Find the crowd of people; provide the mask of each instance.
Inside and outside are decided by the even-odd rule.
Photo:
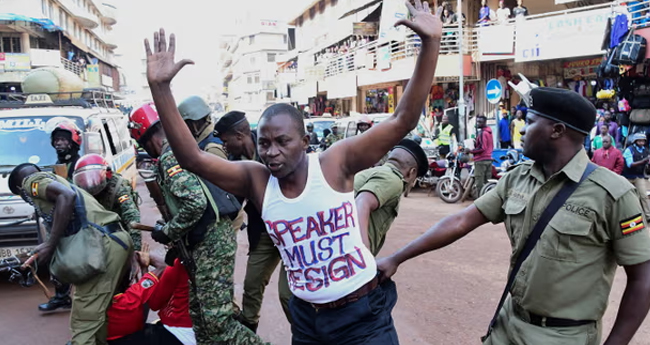
[[[79,130],[64,124],[52,133],[52,144],[69,171],[63,176],[43,171],[31,162],[17,166],[8,177],[9,189],[33,205],[49,233],[47,241],[37,247],[28,262],[57,258],[49,268],[62,287],[56,292],[61,302],[49,306],[71,305],[72,344],[267,344],[256,332],[264,290],[280,262],[279,299],[291,327],[293,344],[400,344],[391,313],[397,302],[397,287],[391,278],[405,261],[451,244],[487,222],[504,223],[512,248],[508,282],[482,344],[601,344],[602,320],[617,265],[624,265],[628,279],[616,321],[605,343],[628,344],[650,309],[650,241],[644,209],[634,185],[612,172],[590,163],[583,145],[596,119],[596,108],[574,91],[541,87],[524,94],[526,121],[519,138],[524,154],[533,160],[514,167],[494,189],[458,213],[447,216],[416,239],[386,258],[376,258],[398,213],[403,189],[428,170],[428,158],[418,142],[404,138],[416,127],[433,79],[443,33],[442,19],[432,14],[427,3],[407,4],[412,17],[398,22],[418,33],[422,43],[416,68],[392,118],[378,124],[360,123],[359,135],[346,139],[327,137],[336,140],[322,153],[306,154],[314,132],[305,130],[302,112],[288,104],[274,104],[265,110],[254,133],[243,112],[231,111],[213,124],[209,106],[199,97],[190,97],[177,105],[171,91],[171,81],[190,60],[174,61],[176,39],[161,30],[154,34],[153,45],[146,39],[147,75],[155,105],[145,104],[131,113],[131,136],[155,161],[155,173],[160,195],[149,189],[164,218],[149,228],[141,225],[133,189],[110,170],[101,155],[78,156],[81,139]],[[237,230],[247,229],[249,249],[241,310],[234,302],[234,272]],[[491,164],[493,136],[484,115],[476,118],[479,131],[472,151],[478,174],[485,174]],[[634,137],[635,147],[622,155],[631,173],[640,173],[639,167],[648,162],[645,137]],[[150,253],[138,230],[151,230],[151,239],[166,246],[165,258]],[[160,322],[146,325],[145,306],[159,311]],[[73,247],[72,257],[89,254],[94,260],[65,260]],[[449,135],[449,120],[443,116],[439,129]],[[600,141],[604,149],[611,138],[604,135]],[[69,299],[70,285],[75,286],[74,298]]]

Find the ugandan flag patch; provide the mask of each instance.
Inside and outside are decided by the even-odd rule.
[[[119,203],[123,203],[128,200],[129,200],[129,196],[128,195],[124,195],[120,197],[119,196],[118,201]]]
[[[627,235],[642,229],[645,227],[643,215],[639,214],[635,216],[621,222],[620,225],[623,235]]]
[[[38,189],[39,183],[35,182],[34,181],[31,185],[31,192],[32,196],[37,197],[38,195]]]
[[[167,168],[167,173],[169,177],[172,177],[179,173],[183,171],[183,169],[179,166],[181,165],[176,165],[172,167],[168,169]]]

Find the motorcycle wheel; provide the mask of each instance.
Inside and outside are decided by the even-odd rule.
[[[482,196],[486,194],[490,191],[495,188],[497,184],[493,182],[488,182],[482,189],[480,193],[480,196]]]
[[[461,184],[458,180],[452,179],[443,179],[438,182],[436,189],[437,194],[444,202],[449,203],[454,203],[458,202],[461,198],[463,194],[463,188]]]

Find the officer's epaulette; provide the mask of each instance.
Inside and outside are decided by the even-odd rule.
[[[528,167],[529,170],[535,162],[531,160],[528,161],[524,161],[522,162],[511,166],[506,169],[507,172],[511,171],[519,167],[529,166]]]
[[[634,187],[628,180],[621,176],[605,168],[598,168],[587,178],[597,184],[607,191],[615,201],[621,197],[632,189],[634,189]]]

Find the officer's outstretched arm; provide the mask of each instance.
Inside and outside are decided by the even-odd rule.
[[[639,264],[625,267],[627,278],[627,283],[614,326],[607,340],[604,345],[624,344],[628,344],[636,332],[647,315],[650,308],[650,261]]]
[[[181,167],[193,172],[206,179],[223,189],[238,196],[251,197],[252,190],[258,190],[252,184],[251,176],[260,175],[261,180],[265,181],[270,175],[263,165],[253,162],[231,162],[200,150],[196,144],[195,140],[180,115],[170,88],[171,81],[186,64],[193,64],[191,60],[174,61],[175,47],[175,37],[173,33],[169,38],[169,46],[167,46],[165,31],[161,29],[154,34],[153,54],[148,40],[145,40],[145,47],[147,58],[147,77],[151,90],[153,98],[169,143]]]
[[[394,114],[388,119],[374,126],[364,133],[338,142],[322,154],[321,160],[325,170],[329,166],[337,167],[339,174],[332,173],[332,175],[340,175],[340,169],[348,177],[352,177],[357,172],[373,166],[393,147],[417,126],[421,112],[430,89],[437,63],[442,33],[442,23],[439,15],[433,15],[425,2],[422,6],[419,0],[415,0],[416,9],[407,2],[413,20],[400,20],[396,24],[407,26],[417,33],[422,41],[422,47],[417,60],[415,69],[401,100],[397,106]],[[437,7],[437,11],[442,9]]]
[[[488,220],[478,209],[475,205],[471,205],[462,211],[453,215],[444,218],[425,233],[415,240],[388,257],[378,261],[378,268],[386,278],[390,278],[394,274],[401,263],[425,253],[444,247],[463,237],[480,226],[488,222]]]

